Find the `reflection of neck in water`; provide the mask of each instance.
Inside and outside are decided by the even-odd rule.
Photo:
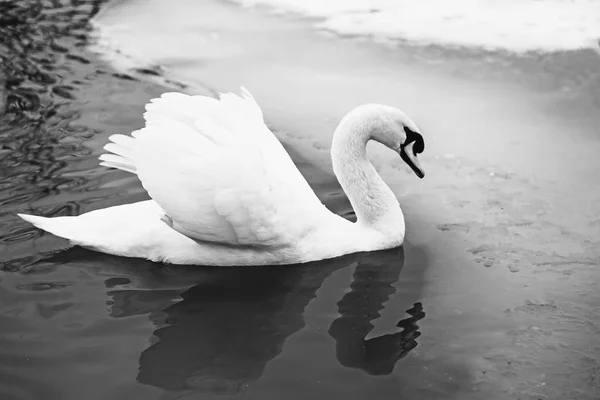
[[[336,341],[336,352],[339,362],[344,366],[361,369],[372,375],[386,375],[392,372],[397,361],[407,355],[409,351],[417,346],[416,338],[420,336],[416,322],[425,316],[421,303],[416,303],[411,309],[407,310],[411,317],[401,320],[397,326],[404,329],[400,332],[384,335],[366,340],[366,336],[372,331],[374,327],[371,322],[380,316],[379,311],[384,308],[384,304],[396,291],[393,285],[398,279],[401,268],[383,268],[376,264],[363,264],[358,266],[354,274],[350,292],[345,295],[338,304],[339,312],[341,316],[332,323],[329,333]]]
[[[405,331],[364,341],[365,336],[373,328],[371,321],[377,318],[384,304],[396,290],[392,285],[397,281],[404,262],[403,248],[378,252],[355,254],[339,258],[296,266],[278,267],[199,268],[202,282],[186,290],[110,290],[109,295],[114,299],[110,315],[119,317],[149,313],[157,328],[154,334],[157,340],[141,354],[138,381],[144,384],[172,390],[189,390],[219,393],[235,393],[241,391],[244,385],[260,378],[268,362],[279,354],[287,338],[304,327],[304,310],[328,276],[335,270],[357,264],[352,289],[338,304],[341,316],[331,325],[330,333],[337,341],[337,357],[343,365],[360,368],[372,374],[390,373],[396,361],[416,346],[415,338],[419,335],[414,321],[423,317],[424,313],[416,313],[408,324],[402,322]]]

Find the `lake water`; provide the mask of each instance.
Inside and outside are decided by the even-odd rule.
[[[0,3],[0,378],[0,399],[300,399],[311,398],[382,399],[597,399],[600,395],[600,299],[597,270],[600,258],[600,60],[592,42],[596,5],[591,2],[564,2],[563,40],[547,41],[543,35],[516,44],[494,23],[475,40],[458,35],[450,42],[442,40],[444,13],[430,21],[434,35],[424,38],[422,29],[372,31],[379,21],[366,14],[394,15],[387,2],[377,2],[378,12],[366,12],[362,2],[349,2],[353,9],[296,8],[281,0],[245,9],[234,2],[177,0],[74,1],[21,1]],[[326,206],[352,220],[352,210],[331,172],[328,151],[333,131],[341,116],[359,103],[380,102],[403,108],[420,126],[427,144],[422,162],[428,176],[421,181],[386,149],[371,146],[371,159],[400,200],[407,220],[407,242],[403,248],[284,268],[219,268],[166,266],[138,260],[112,257],[76,248],[60,252],[68,243],[27,225],[14,214],[70,215],[148,198],[135,176],[98,166],[97,158],[111,133],[128,133],[142,126],[143,104],[167,90],[211,95],[237,89],[244,84],[256,97],[269,124]],[[474,13],[474,21],[487,21],[488,15]],[[546,30],[547,21],[539,17],[539,32]]]

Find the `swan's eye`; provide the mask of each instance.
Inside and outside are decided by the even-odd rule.
[[[405,146],[412,142],[415,142],[413,149],[413,154],[416,156],[424,151],[424,140],[421,134],[413,131],[407,127],[404,127],[405,132],[407,137],[405,143],[402,145]]]

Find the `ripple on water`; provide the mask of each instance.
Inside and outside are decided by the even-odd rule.
[[[17,211],[51,216],[79,214],[98,207],[112,197],[114,204],[120,201],[114,197],[143,197],[135,180],[122,181],[119,187],[105,187],[106,182],[113,181],[120,173],[98,168],[97,156],[106,137],[115,131],[129,131],[139,128],[141,121],[141,107],[151,97],[161,91],[160,87],[136,86],[136,79],[126,74],[115,73],[103,64],[92,59],[85,47],[89,44],[90,20],[107,0],[97,0],[54,2],[53,1],[28,1],[0,2],[0,259],[2,269],[12,270],[23,267],[40,257],[27,255],[26,246],[46,235],[15,217]],[[136,119],[129,117],[118,119],[119,113],[129,112],[134,108]],[[129,99],[121,94],[128,89],[130,93]],[[94,117],[103,114],[102,120]]]

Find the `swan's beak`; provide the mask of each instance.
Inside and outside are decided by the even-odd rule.
[[[414,154],[413,149],[414,142],[408,143],[408,145],[401,147],[400,154],[401,158],[407,163],[419,178],[424,178],[425,174],[416,155]]]

